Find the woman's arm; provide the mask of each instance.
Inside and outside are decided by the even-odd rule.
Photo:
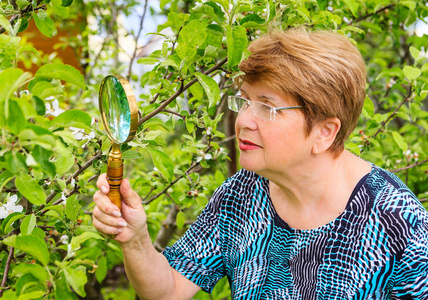
[[[173,269],[169,264],[165,257],[154,248],[151,242],[146,223],[146,215],[142,205],[140,197],[130,188],[128,179],[124,179],[121,185],[120,190],[122,197],[122,212],[120,212],[117,206],[113,204],[107,196],[109,186],[105,174],[102,174],[98,180],[97,185],[100,189],[94,196],[94,201],[96,205],[93,212],[93,224],[100,232],[111,235],[116,235],[115,240],[120,243],[123,251],[125,267],[127,275],[132,285],[141,299],[189,299],[201,288]]]

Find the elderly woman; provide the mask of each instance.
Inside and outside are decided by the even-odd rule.
[[[413,193],[394,175],[344,150],[344,142],[356,126],[365,98],[365,65],[360,53],[344,36],[330,32],[294,29],[283,32],[274,31],[250,44],[251,57],[241,63],[240,68],[245,74],[240,80],[240,94],[229,98],[229,108],[237,112],[236,131],[242,169],[218,188],[205,209],[183,237],[161,254],[152,246],[140,197],[130,188],[127,179],[122,183],[123,213],[107,199],[108,184],[103,174],[98,181],[99,190],[94,196],[95,203],[93,225],[105,234],[117,234],[115,238],[122,246],[127,275],[140,297],[146,299],[190,299],[200,288],[209,293],[222,277],[228,277],[234,299],[428,299],[428,214]]]

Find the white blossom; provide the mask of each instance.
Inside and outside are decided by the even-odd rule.
[[[0,208],[0,219],[4,219],[5,218],[9,215],[15,212],[21,212],[23,211],[23,207],[20,205],[16,205],[16,203],[18,200],[18,199],[17,195],[12,195],[7,201],[7,203],[2,205]]]
[[[67,235],[62,235],[59,240],[59,242],[65,245],[68,244],[68,239],[69,239]]]
[[[59,104],[57,99],[55,99],[52,103],[52,107],[50,103],[46,103],[45,105],[46,107],[46,117],[49,116],[57,116],[63,112],[64,112],[64,110],[60,108],[59,109]],[[47,98],[45,99],[49,100],[51,99]]]

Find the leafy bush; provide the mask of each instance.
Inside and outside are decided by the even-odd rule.
[[[241,1],[215,0],[206,2],[167,0],[160,1],[160,11],[147,6],[148,2],[129,1],[114,3],[103,1],[84,2],[68,0],[2,1],[0,12],[0,116],[1,138],[0,151],[1,235],[0,253],[2,280],[0,295],[7,299],[67,299],[107,297],[136,297],[124,276],[120,247],[113,241],[97,233],[91,225],[92,197],[97,176],[106,169],[106,159],[110,144],[98,120],[98,111],[94,100],[104,73],[125,73],[140,93],[139,111],[141,116],[136,138],[131,142],[121,146],[125,162],[125,174],[146,205],[149,228],[155,247],[160,250],[175,241],[195,219],[217,186],[238,168],[233,135],[233,117],[225,108],[226,96],[235,92],[233,77],[239,74],[238,63],[248,55],[246,44],[272,27],[307,26],[316,29],[331,29],[347,36],[357,45],[366,60],[368,68],[367,97],[359,124],[346,145],[348,150],[398,174],[425,204],[428,190],[427,141],[428,120],[427,105],[427,85],[428,65],[426,55],[427,35],[415,32],[428,16],[426,1],[410,1],[392,2],[382,0],[304,1]],[[117,21],[120,15],[128,15],[138,7],[143,7],[141,25],[149,15],[164,14],[167,20],[153,34],[164,37],[161,48],[137,60],[137,46],[127,65],[119,61],[119,38],[123,29]],[[67,31],[78,30],[79,34],[63,38],[61,46],[72,46],[80,57],[84,74],[56,58],[40,52],[28,43],[25,35],[28,26],[33,20],[41,33],[48,37],[56,36],[57,28]],[[201,293],[196,294],[196,299],[220,299],[230,296],[227,280],[221,280],[211,296]],[[95,33],[104,38],[98,48],[88,44],[89,37]],[[79,29],[81,19],[96,23],[96,29],[88,26]],[[135,40],[141,35],[142,28],[128,35]],[[38,65],[34,75],[23,69]],[[148,71],[139,76],[135,69]]]

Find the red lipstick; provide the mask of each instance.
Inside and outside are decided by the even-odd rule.
[[[260,148],[261,147],[247,140],[245,140],[239,139],[239,149],[242,150],[255,150]]]

